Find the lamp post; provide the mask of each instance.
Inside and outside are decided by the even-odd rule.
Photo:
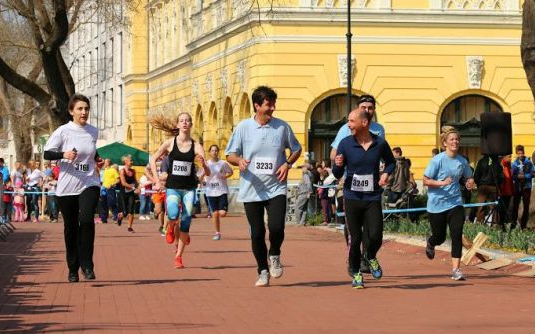
[[[347,116],[351,112],[351,108],[352,86],[352,69],[351,46],[351,40],[352,36],[351,29],[351,0],[347,0],[347,31],[346,35],[347,39],[347,61],[346,59],[347,67]]]

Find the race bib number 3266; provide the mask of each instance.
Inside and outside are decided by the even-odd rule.
[[[351,190],[353,191],[364,192],[372,192],[374,187],[373,182],[373,174],[369,174],[363,175],[354,174],[353,177],[351,185]]]

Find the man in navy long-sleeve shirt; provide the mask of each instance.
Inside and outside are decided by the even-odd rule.
[[[364,252],[367,256],[372,274],[375,279],[380,279],[382,275],[382,269],[377,259],[376,255],[382,244],[383,224],[381,201],[382,187],[386,184],[388,177],[393,171],[395,167],[395,159],[386,140],[373,134],[369,130],[371,115],[363,110],[355,109],[348,115],[348,125],[351,131],[351,136],[344,138],[338,146],[333,173],[339,179],[346,171],[346,178],[344,184],[345,213],[351,238],[349,264],[352,269],[360,267],[361,253],[360,247],[363,231],[369,236],[369,242]],[[356,288],[363,288],[364,286],[360,269],[353,277],[352,286]],[[384,172],[380,173],[379,167],[381,159],[385,162]]]

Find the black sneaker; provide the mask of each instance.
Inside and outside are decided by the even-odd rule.
[[[94,280],[96,277],[94,271],[91,269],[84,269],[83,272],[84,278],[90,280]]]
[[[361,260],[360,267],[360,272],[363,273],[371,273],[371,272],[368,261],[366,259],[362,258]]]
[[[79,281],[79,277],[78,272],[69,272],[68,277],[68,281],[72,283],[73,282],[77,282]]]
[[[426,255],[430,260],[434,259],[435,255],[435,247],[430,244],[429,241],[430,240],[427,240],[426,251],[425,249]]]

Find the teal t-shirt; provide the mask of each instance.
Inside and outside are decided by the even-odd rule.
[[[453,178],[453,182],[447,186],[428,188],[428,194],[427,211],[431,213],[438,213],[443,212],[452,208],[463,204],[459,180],[463,177],[468,178],[472,177],[472,171],[465,158],[460,155],[451,158],[444,151],[431,159],[423,175],[434,180],[441,181],[449,177]]]

